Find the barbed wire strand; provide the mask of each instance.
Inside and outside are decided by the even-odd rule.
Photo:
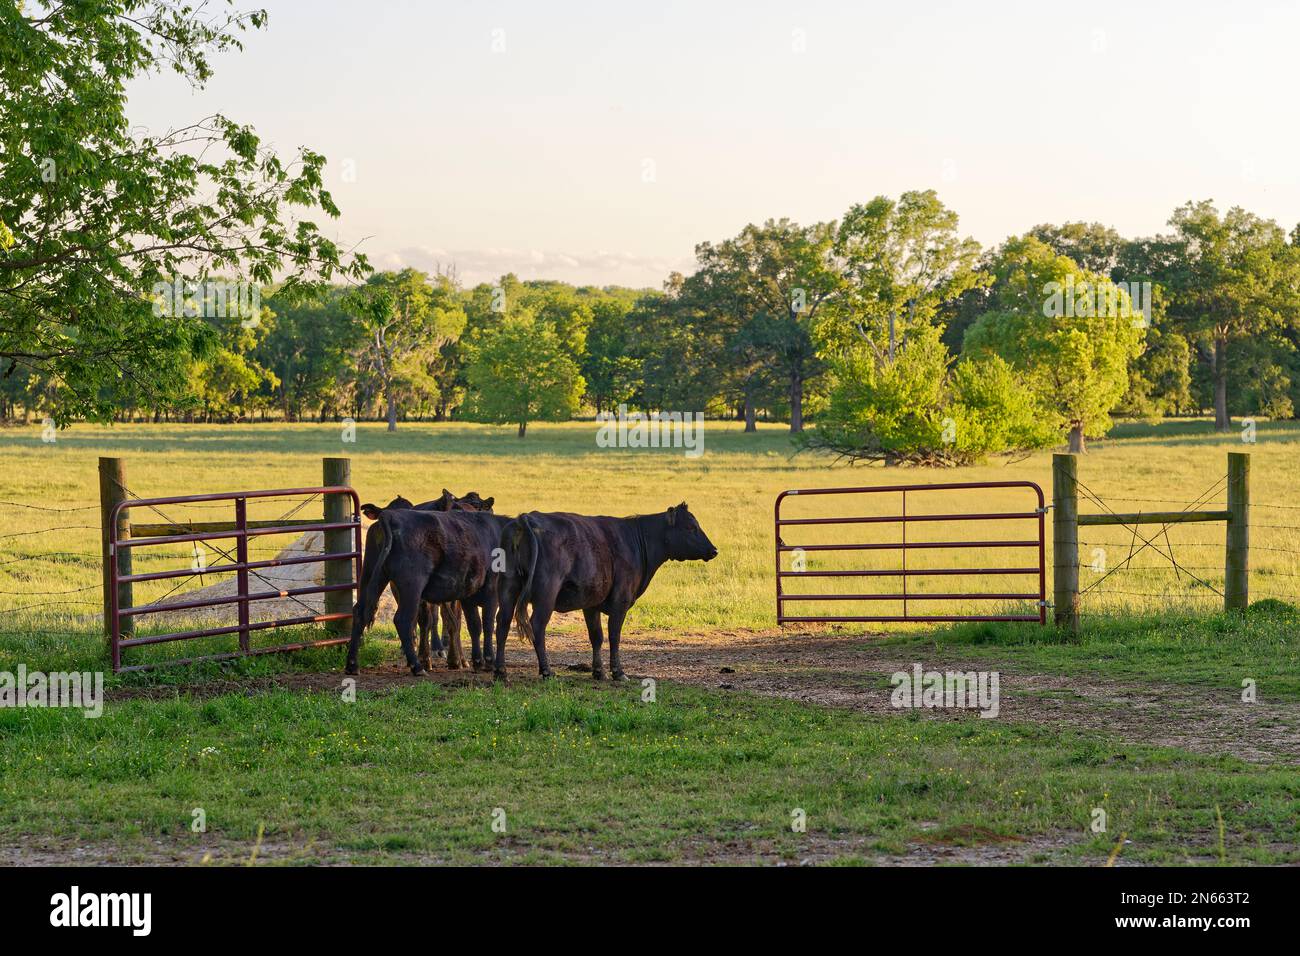
[[[1165,554],[1154,541],[1162,532],[1158,532],[1149,539],[1138,533],[1136,521],[1131,527],[1133,534],[1129,554],[1125,560],[1106,573],[1096,582],[1081,592],[1081,596],[1095,589],[1113,574],[1124,568],[1139,554],[1149,546],[1159,554],[1168,559],[1175,569],[1176,573],[1179,566],[1171,544],[1169,554]],[[1227,474],[1221,477],[1208,489],[1191,502],[1186,504],[1181,513],[1187,513],[1216,494],[1220,485],[1227,483]],[[1085,496],[1110,515],[1118,515],[1101,498],[1086,485],[1076,479],[1075,485],[1084,492]],[[1196,575],[1186,571],[1189,577],[1206,587],[1222,595],[1216,588]],[[1143,546],[1134,550],[1134,546],[1138,537],[1142,537]],[[1161,531],[1166,531],[1171,522],[1163,522]]]

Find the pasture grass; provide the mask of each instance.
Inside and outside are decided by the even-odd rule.
[[[758,853],[854,863],[956,842],[1041,841],[1075,860],[1105,859],[1121,830],[1129,834],[1120,859],[1175,863],[1217,861],[1216,805],[1225,818],[1227,862],[1296,862],[1300,797],[1293,767],[1266,767],[1000,720],[876,716],[662,683],[657,704],[640,704],[637,687],[594,687],[568,676],[553,684],[451,690],[430,683],[344,702],[329,695],[279,691],[196,699],[181,692],[195,682],[339,668],[341,648],[108,677],[113,687],[176,685],[178,697],[113,701],[98,721],[64,711],[0,710],[0,841],[11,846],[61,840],[89,841],[147,855],[150,842],[250,853],[260,828],[280,860],[482,861],[749,859]],[[773,627],[772,501],[785,488],[1025,478],[1050,491],[1050,453],[945,472],[846,467],[794,451],[783,426],[744,435],[734,423],[709,422],[701,459],[676,451],[599,449],[592,422],[532,426],[522,441],[508,429],[460,424],[358,425],[356,444],[342,444],[337,425],[75,426],[47,445],[36,427],[0,431],[0,669],[103,669],[96,456],[124,456],[129,487],[142,496],[316,484],[322,456],[350,455],[361,500],[434,497],[445,487],[497,496],[497,511],[562,510],[615,514],[656,511],[686,499],[722,554],[713,563],[667,564],[633,611],[628,628],[739,641],[742,630]],[[1300,425],[1261,422],[1252,452],[1252,610],[1243,617],[1219,610],[1223,550],[1221,525],[1177,525],[1159,545],[1177,554],[1184,572],[1121,529],[1087,528],[1081,555],[1084,587],[1104,576],[1089,569],[1100,547],[1106,569],[1137,555],[1085,597],[1080,635],[1029,625],[835,629],[847,638],[950,647],[995,666],[1133,681],[1224,686],[1255,678],[1263,699],[1300,697],[1300,544]],[[1216,483],[1239,436],[1218,436],[1206,422],[1121,425],[1080,462],[1080,479],[1118,510],[1176,510]],[[1024,491],[909,497],[909,511],[1023,510]],[[792,499],[787,516],[889,513],[899,504],[858,500]],[[390,626],[363,649],[362,667],[397,657]],[[166,520],[215,520],[231,513],[223,508],[164,508]],[[160,548],[136,567],[187,566],[189,551]],[[864,557],[812,552],[810,568],[863,567]],[[962,579],[965,590],[1022,587],[1025,577]],[[233,647],[234,637],[175,647],[176,656]],[[975,558],[999,568],[1019,552],[989,547]],[[1094,806],[1111,813],[1107,835],[1087,830]],[[960,526],[943,534],[985,541],[990,528]],[[189,832],[193,807],[208,811],[208,835]],[[808,835],[789,831],[794,807],[808,811]],[[276,518],[288,504],[252,506],[250,518]],[[136,603],[157,599],[170,584],[137,588]],[[279,643],[311,636],[297,629],[255,638]],[[507,833],[491,832],[491,810],[507,810]],[[998,539],[1034,531],[1032,521],[998,530]],[[967,602],[951,606],[967,612],[1004,604]],[[289,541],[258,542],[273,552]]]
[[[1240,687],[1243,680],[1254,680],[1262,699],[1300,700],[1300,611],[1294,605],[1261,601],[1244,614],[1229,613],[1142,615],[1109,614],[1093,616],[1076,634],[1054,627],[984,622],[953,625],[922,635],[913,634],[884,638],[882,642],[914,647],[959,648],[965,656],[994,662],[1009,669],[1078,675],[1155,686],[1172,683],[1213,688]]]
[[[355,443],[344,443],[341,427],[331,424],[73,426],[45,444],[38,426],[0,430],[0,503],[5,528],[0,533],[0,607],[9,625],[37,616],[63,626],[96,613],[99,592],[97,456],[124,457],[129,488],[140,496],[309,485],[320,481],[320,457],[345,455],[353,459],[353,482],[364,499],[384,503],[399,492],[416,500],[435,497],[444,487],[496,496],[498,513],[559,509],[619,515],[658,511],[686,499],[721,552],[715,562],[665,565],[633,614],[632,626],[678,630],[770,626],[774,615],[772,506],[778,493],[789,488],[960,480],[1032,480],[1050,494],[1050,452],[943,472],[842,466],[821,455],[796,454],[785,426],[769,425],[748,436],[734,422],[706,424],[703,456],[688,459],[680,449],[605,449],[595,446],[595,423],[536,424],[522,440],[505,428],[468,424],[403,424],[391,434],[380,424],[359,424]],[[1123,424],[1080,461],[1080,480],[1117,510],[1176,510],[1216,484],[1225,472],[1225,451],[1247,449],[1252,455],[1252,597],[1294,601],[1300,590],[1300,423],[1259,423],[1255,445],[1243,445],[1238,435],[1217,436],[1206,422],[1177,421],[1156,426]],[[1201,612],[1221,608],[1223,526],[1186,523],[1145,547],[1123,528],[1083,528],[1082,585],[1098,587],[1084,597],[1084,611],[1165,612],[1172,607]],[[1028,602],[924,602],[924,590],[1033,591],[1035,577],[917,578],[911,610],[1033,609]],[[1032,492],[1017,490],[912,494],[907,507],[946,513],[1032,507]],[[899,495],[786,499],[786,517],[898,512]],[[1036,538],[1036,521],[914,526],[913,541],[935,534],[966,540]],[[935,566],[1020,566],[1034,561],[1027,549],[985,548],[978,552],[913,552],[908,560]],[[786,529],[789,544],[892,539],[894,525],[859,525],[845,530]],[[809,552],[808,569],[895,567],[897,552]],[[185,546],[137,551],[137,568],[188,566],[193,556]],[[160,508],[168,521],[230,518],[232,505]],[[865,587],[861,579],[809,579],[818,590],[844,594]],[[137,604],[158,598],[175,584],[167,581],[137,586]],[[290,506],[281,501],[249,505],[252,518],[275,518]],[[253,543],[267,558],[290,540],[268,538]],[[806,602],[798,606],[821,613],[844,610],[842,602]],[[134,520],[160,522],[165,518],[141,508]],[[900,606],[885,600],[871,605],[885,615]],[[1171,552],[1188,571],[1176,573],[1164,555]],[[1223,507],[1222,490],[1204,506]],[[82,509],[48,512],[20,506]]]
[[[592,686],[589,678],[565,677],[550,683],[449,690],[430,683],[346,701],[333,694],[279,692],[117,702],[97,721],[60,711],[0,710],[0,839],[11,848],[73,842],[111,847],[123,858],[148,858],[161,845],[197,860],[209,850],[217,862],[239,862],[262,840],[262,858],[275,862],[593,862],[810,860],[855,863],[966,845],[1020,845],[1055,861],[1101,863],[1124,832],[1123,860],[1157,863],[1300,862],[1300,794],[1293,768],[1270,768],[999,720],[887,718],[660,682],[654,703],[642,703],[640,685]],[[1091,833],[1094,807],[1108,812],[1107,833]],[[1223,856],[1217,849],[1216,806],[1227,824]],[[207,833],[190,831],[195,808],[205,812]],[[794,810],[806,811],[807,833],[792,832]],[[504,811],[505,833],[491,829],[496,809]]]

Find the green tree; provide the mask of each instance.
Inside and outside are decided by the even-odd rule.
[[[274,293],[266,300],[276,314],[267,335],[257,347],[258,360],[277,377],[271,395],[287,421],[301,421],[308,407],[319,407],[321,419],[339,408],[345,390],[355,382],[356,370],[351,357],[368,342],[364,331],[342,306],[343,289],[331,288],[309,299],[281,301]]]
[[[625,289],[607,290],[592,302],[592,322],[586,337],[586,349],[580,369],[587,384],[587,398],[598,412],[632,401],[641,385],[641,365],[631,354],[631,330],[627,317],[645,292]]]
[[[215,14],[203,7],[160,0],[99,0],[92,2],[0,4],[0,291],[0,359],[10,372],[19,365],[37,372],[56,387],[50,410],[61,423],[82,416],[108,421],[117,407],[180,401],[187,392],[187,370],[216,347],[217,334],[201,316],[171,315],[155,307],[152,290],[180,276],[196,281],[223,274],[262,285],[280,276],[286,292],[338,272],[359,276],[366,271],[363,257],[346,264],[339,248],[308,219],[296,218],[295,207],[337,216],[338,210],[322,182],[325,157],[305,148],[289,161],[267,149],[252,129],[218,114],[160,133],[139,133],[126,117],[127,84],[141,76],[171,70],[198,87],[211,77],[210,55],[239,49],[241,32],[265,25],[265,12]]]
[[[938,325],[911,326],[896,345],[894,361],[882,361],[876,349],[864,340],[839,351],[831,360],[831,384],[827,409],[820,415],[816,428],[800,438],[804,447],[827,450],[846,460],[936,466],[968,465],[991,454],[1043,446],[1054,437],[1042,414],[1010,366],[999,358],[964,358],[954,366]]]
[[[715,245],[707,242],[696,247],[700,278],[712,288],[711,301],[722,313],[704,307],[704,314],[729,316],[723,339],[745,334],[745,343],[728,342],[722,350],[740,358],[746,349],[735,347],[742,343],[786,383],[790,409],[790,429],[793,434],[803,430],[803,404],[807,384],[826,369],[813,340],[812,329],[822,309],[839,293],[840,279],[832,265],[830,253],[834,239],[834,224],[820,223],[803,228],[785,218],[747,226],[738,236]],[[760,329],[742,330],[758,316],[764,316]]]
[[[1114,273],[1120,264],[1125,241],[1116,230],[1098,222],[1088,223],[1080,222],[1066,222],[1062,225],[1040,224],[1029,231],[1028,235],[1040,240],[1058,254],[1069,258],[1085,271],[1105,276],[1118,281],[1122,277]]]
[[[1197,346],[1200,357],[1207,365],[1212,379],[1216,429],[1224,432],[1231,427],[1228,389],[1230,351],[1247,340],[1279,340],[1286,329],[1300,325],[1300,252],[1278,225],[1235,206],[1221,216],[1211,200],[1188,203],[1176,210],[1170,221],[1175,233],[1168,239],[1173,248],[1162,281],[1170,297],[1169,314],[1176,328]]]
[[[469,362],[465,372],[470,390],[467,399],[469,417],[474,419],[499,424],[517,423],[519,437],[523,439],[530,421],[565,421],[577,412],[585,384],[576,362],[567,351],[560,336],[551,324],[540,320],[529,310],[520,309],[479,334],[468,344]]]
[[[844,348],[860,338],[878,352],[881,361],[894,361],[899,332],[936,321],[941,308],[988,281],[978,267],[980,248],[975,240],[958,235],[958,215],[944,206],[933,190],[904,193],[897,202],[884,196],[853,206],[839,223],[833,251],[843,280],[843,292],[818,332],[824,351]]]
[[[997,281],[1001,289],[993,310],[980,317],[966,332],[963,354],[976,356],[999,355],[1023,376],[1041,408],[1050,414],[1053,426],[1068,433],[1071,452],[1085,452],[1085,437],[1103,435],[1111,426],[1110,414],[1128,390],[1130,363],[1141,353],[1146,331],[1141,321],[1135,319],[1126,291],[1103,276],[1086,272],[1033,236],[1007,242],[997,269]]]
[[[243,416],[252,397],[261,387],[275,388],[279,383],[275,374],[262,366],[255,355],[259,341],[265,338],[274,319],[267,308],[261,308],[255,320],[233,315],[217,320],[219,346],[193,365],[191,371],[191,391],[202,405],[204,421],[232,422]]]
[[[344,305],[366,331],[369,341],[366,349],[385,401],[388,431],[396,431],[399,399],[421,393],[428,395],[436,393],[436,385],[429,371],[440,363],[442,346],[460,335],[466,325],[466,315],[451,276],[441,274],[431,278],[423,272],[408,268],[397,272],[375,273],[364,285],[345,295]]]

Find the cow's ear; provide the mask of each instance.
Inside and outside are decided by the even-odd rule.
[[[682,512],[688,512],[688,508],[687,503],[684,501],[678,505],[678,510]]]
[[[442,491],[442,497],[445,499],[449,498],[454,499],[455,495],[448,489],[444,488]]]
[[[677,514],[677,509],[674,507],[670,507],[667,511],[667,524],[671,527],[675,525]]]
[[[451,510],[456,501],[454,494],[448,490],[444,489],[440,501],[443,506],[443,510]]]
[[[361,506],[361,511],[363,515],[372,520],[377,520],[379,516],[381,509],[372,503],[366,503]]]
[[[494,497],[490,497],[481,501],[485,510],[491,510],[494,504],[495,499]]]

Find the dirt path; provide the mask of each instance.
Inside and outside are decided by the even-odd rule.
[[[983,659],[968,659],[948,649],[901,648],[848,637],[833,638],[760,632],[735,635],[726,645],[716,638],[638,636],[626,642],[625,658],[648,675],[705,686],[729,688],[876,713],[891,713],[889,676],[919,663],[927,670],[979,671],[997,667],[1000,675],[1000,719],[1109,733],[1129,742],[1172,746],[1200,753],[1229,754],[1254,762],[1300,763],[1300,703],[1243,704],[1234,688],[1208,689],[1154,683],[1148,684],[1016,671]],[[941,709],[921,711],[932,719],[970,719],[969,713]],[[584,640],[580,659],[589,662],[590,649]]]
[[[871,639],[734,631],[692,635],[633,633],[624,637],[624,658],[632,676],[678,681],[708,688],[748,692],[873,713],[891,713],[889,676],[919,663],[927,670],[983,670],[995,666],[988,660],[972,660],[951,651],[872,644]],[[1126,742],[1173,746],[1198,753],[1230,754],[1247,761],[1300,764],[1300,703],[1242,703],[1233,688],[1211,689],[1015,671],[1003,666],[1000,671],[1000,719],[1111,734]],[[211,683],[188,691],[199,696],[282,688],[338,692],[343,676],[338,672],[289,674],[252,681],[245,679]],[[358,679],[358,691],[382,691],[429,679],[452,685],[489,684],[491,675],[438,668],[427,677],[413,678],[395,660],[363,672]],[[548,635],[548,647],[556,672],[589,672],[591,650],[585,636],[567,630]],[[537,680],[533,655],[513,640],[508,647],[511,681]],[[110,699],[174,696],[174,688],[125,688],[109,693]],[[937,709],[920,711],[928,719],[976,719],[971,711]]]

